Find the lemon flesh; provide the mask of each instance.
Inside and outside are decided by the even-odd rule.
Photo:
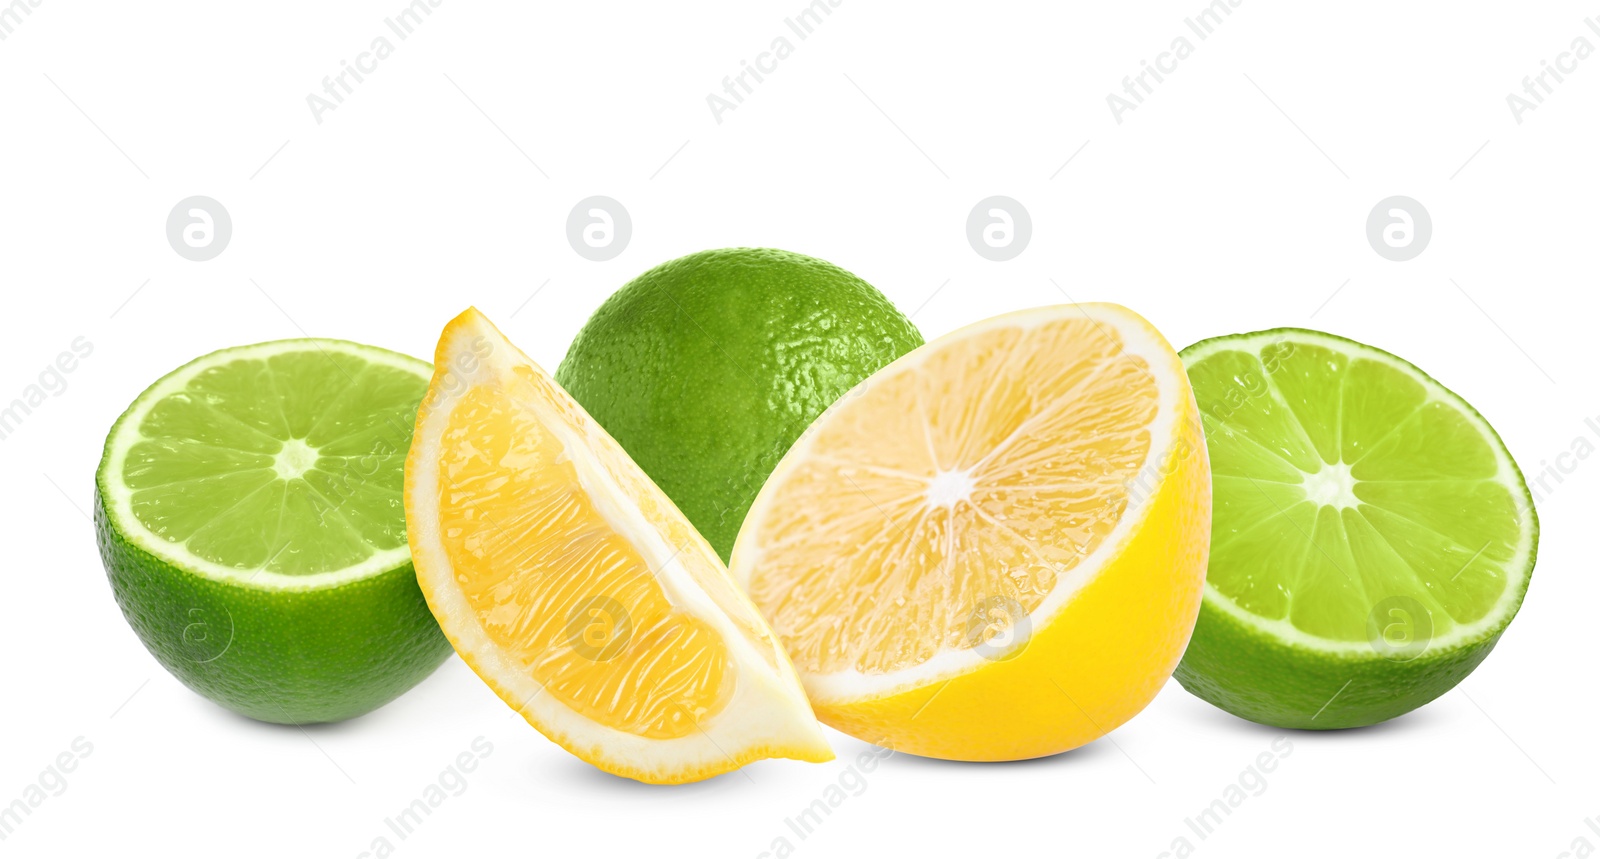
[[[570,396],[479,313],[471,309],[446,326],[438,347],[436,374],[422,406],[407,467],[405,501],[419,583],[439,623],[464,661],[530,724],[582,759],[614,774],[658,784],[704,779],[760,758],[832,759],[791,666],[757,612],[732,584],[717,556],[672,503]]]

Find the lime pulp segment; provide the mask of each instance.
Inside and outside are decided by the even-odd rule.
[[[1537,529],[1532,503],[1517,467],[1490,426],[1463,400],[1405,361],[1371,347],[1312,331],[1283,329],[1204,341],[1183,351],[1203,421],[1213,474],[1215,508],[1207,597],[1246,622],[1290,643],[1328,650],[1367,649],[1373,616],[1388,599],[1414,600],[1431,617],[1433,646],[1441,647],[1499,629],[1517,609],[1530,571]]]
[[[230,349],[197,359],[151,388],[130,409],[109,440],[105,483],[112,515],[146,549],[176,565],[212,577],[270,587],[313,587],[393,568],[409,561],[402,496],[404,464],[415,412],[432,372],[426,363],[379,349],[335,340],[293,340]]]

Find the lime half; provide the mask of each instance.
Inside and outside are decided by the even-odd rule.
[[[420,594],[409,557],[402,499],[404,465],[416,410],[432,374],[428,363],[371,347],[336,340],[288,340],[222,350],[199,358],[156,382],[131,405],[110,431],[96,479],[96,526],[102,558],[123,614],[157,660],[192,689],[231,709],[260,720],[288,723],[335,721],[364,713],[395,698],[428,675],[451,652]]]
[[[1372,724],[1415,709],[1451,689],[1485,658],[1520,607],[1535,560],[1538,528],[1532,500],[1516,464],[1491,426],[1464,400],[1409,363],[1373,347],[1309,330],[1282,329],[1206,340],[1182,352],[1199,406],[1213,473],[1214,514],[1206,591],[1195,634],[1176,675],[1188,691],[1242,718],[1286,728],[1339,728]]]

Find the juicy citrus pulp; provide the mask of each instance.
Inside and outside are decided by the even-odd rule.
[[[608,298],[579,332],[556,373],[556,380],[624,447],[726,560],[749,505],[779,459],[810,422],[847,389],[923,341],[915,327],[874,286],[821,259],[774,249],[736,248],[704,251],[665,263],[640,275]]]
[[[832,758],[791,667],[754,608],[733,586],[716,555],[660,490],[561,388],[474,309],[448,324],[439,342],[435,378],[420,411],[407,470],[406,507],[420,584],[445,633],[468,664],[535,727],[586,761],[614,773],[650,782],[680,782],[709,777],[761,757]]]
[[[1486,655],[1521,603],[1533,562],[1538,530],[1530,496],[1514,462],[1490,426],[1464,401],[1413,366],[1385,352],[1320,332],[1283,329],[1204,341],[1184,351],[1206,430],[1214,480],[1213,544],[1202,620],[1178,678],[1198,695],[1246,718],[1289,727],[1339,727],[1368,724],[1411,710],[1451,688]],[[1272,653],[1261,666],[1251,660]]]
[[[335,340],[289,340],[228,349],[202,357],[157,382],[136,400],[111,430],[97,477],[97,519],[102,554],[117,597],[132,626],[165,667],[194,689],[248,716],[278,722],[330,721],[357,715],[386,702],[427,676],[450,652],[429,615],[411,573],[400,493],[411,424],[430,372],[427,363],[371,347]]]
[[[974,760],[1024,758],[1059,752],[1092,740],[1136,714],[1162,686],[1182,652],[1198,608],[1209,524],[1208,477],[1192,398],[1176,353],[1146,321],[1122,307],[1096,304],[1041,308],[997,317],[937,339],[881,370],[829,409],[791,449],[756,500],[735,548],[732,569],[784,642],[823,721],[860,738],[919,754]]]

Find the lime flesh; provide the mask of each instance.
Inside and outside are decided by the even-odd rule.
[[[403,471],[415,413],[432,371],[427,363],[359,344],[328,340],[290,340],[224,350],[198,359],[159,381],[138,398],[111,430],[97,476],[96,521],[102,558],[124,616],[163,666],[193,689],[238,712],[265,721],[299,723],[341,720],[381,706],[427,676],[450,652],[417,587],[407,545],[402,497]]]
[[[1200,408],[1213,473],[1214,521],[1202,618],[1176,677],[1191,692],[1243,718],[1283,727],[1332,728],[1372,724],[1421,706],[1454,686],[1486,656],[1518,609],[1528,584],[1537,545],[1537,516],[1519,470],[1490,425],[1462,399],[1410,364],[1381,350],[1314,331],[1283,329],[1204,341],[1182,352]]]

